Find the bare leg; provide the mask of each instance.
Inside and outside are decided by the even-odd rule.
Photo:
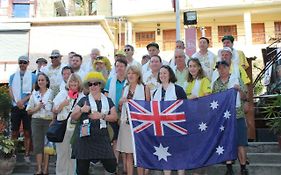
[[[171,170],[164,170],[163,173],[164,171],[164,175],[171,175]]]
[[[112,142],[112,146],[114,153],[115,156],[118,164],[119,161],[119,153],[120,155],[119,151],[116,150],[117,140],[113,140]]]
[[[37,170],[36,174],[38,174],[42,173],[42,162],[43,156],[41,152],[40,154],[36,154],[36,160],[37,166]]]
[[[16,140],[17,139],[19,135],[19,131],[12,131],[11,139],[12,138],[14,140]]]
[[[239,161],[241,165],[246,165],[246,159],[247,159],[245,147],[243,146],[238,146],[238,155]]]
[[[179,175],[185,175],[185,170],[178,170],[177,173]]]
[[[128,175],[133,175],[134,168],[133,163],[133,154],[131,153],[126,153],[126,158],[127,172]]]
[[[137,174],[140,175],[148,175],[149,173],[149,169],[146,169],[141,167],[137,167]]]
[[[49,158],[49,155],[48,154],[44,154],[44,167],[43,174],[48,174]]]
[[[144,175],[148,175],[149,173],[149,169],[144,169]]]
[[[232,161],[226,161],[226,164],[232,164]]]
[[[141,167],[137,167],[137,174],[140,175],[144,175],[144,169]]]
[[[127,172],[127,164],[126,157],[126,153],[123,152],[121,153],[123,165],[123,172]]]
[[[30,152],[30,147],[31,143],[30,132],[28,131],[24,131],[24,143],[25,151],[25,155],[28,156]]]

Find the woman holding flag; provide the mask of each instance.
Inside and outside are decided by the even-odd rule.
[[[133,175],[133,149],[132,136],[131,134],[129,120],[127,112],[127,103],[129,99],[140,100],[144,100],[149,101],[150,99],[150,91],[148,87],[143,84],[141,71],[137,66],[133,65],[132,65],[127,68],[127,78],[128,84],[124,87],[123,91],[122,96],[119,102],[119,106],[121,109],[121,120],[119,132],[117,142],[117,147],[116,149],[122,153],[125,154],[125,162],[123,158],[123,163],[124,169],[126,169],[128,175]],[[144,173],[144,169],[139,167],[138,168],[138,173],[139,175],[143,175]]]
[[[192,99],[207,95],[211,93],[210,82],[206,76],[205,76],[200,62],[199,59],[195,58],[192,58],[188,60],[188,73],[187,77],[186,92],[185,90],[188,99]]]
[[[181,86],[175,84],[175,83],[177,80],[175,75],[173,71],[170,66],[166,65],[163,65],[160,69],[157,80],[160,84],[160,85],[156,90],[153,95],[153,100],[166,101],[176,100],[181,99],[187,99],[186,94]],[[179,170],[177,171],[178,175],[183,175],[185,174],[185,170]],[[164,175],[171,175],[171,170],[164,170]]]

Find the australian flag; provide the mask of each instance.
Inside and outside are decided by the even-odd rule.
[[[134,157],[136,166],[151,169],[180,170],[181,169],[193,169],[223,162],[229,160],[233,160],[237,158],[236,134],[236,112],[235,108],[236,100],[236,92],[233,88],[224,92],[218,93],[192,100],[162,101],[140,101],[130,100],[128,104],[130,117],[131,131],[133,137]]]

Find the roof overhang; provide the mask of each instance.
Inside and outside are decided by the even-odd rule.
[[[29,26],[28,29],[32,26],[49,25],[47,24],[59,25],[72,24],[91,23],[100,24],[106,32],[113,44],[114,42],[114,37],[112,33],[105,17],[103,16],[69,16],[65,17],[58,17],[38,18],[14,18],[4,19],[0,19],[0,26],[10,24],[14,24],[15,27],[13,28],[18,29],[18,25],[21,24],[21,25],[25,24],[26,28]]]

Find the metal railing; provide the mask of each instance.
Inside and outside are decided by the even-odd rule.
[[[272,57],[265,65],[264,69],[262,69],[260,73],[259,73],[254,81],[253,86],[254,87],[256,86],[259,81],[263,78],[265,73],[277,60],[281,55],[281,50],[278,50],[278,45],[280,45],[281,43],[281,38],[274,38],[276,39],[272,39],[270,40],[274,40],[267,48],[266,46],[266,50],[269,50],[270,47],[272,50],[268,52],[266,52],[266,57],[268,57],[274,53],[275,52],[277,53],[273,56]]]

